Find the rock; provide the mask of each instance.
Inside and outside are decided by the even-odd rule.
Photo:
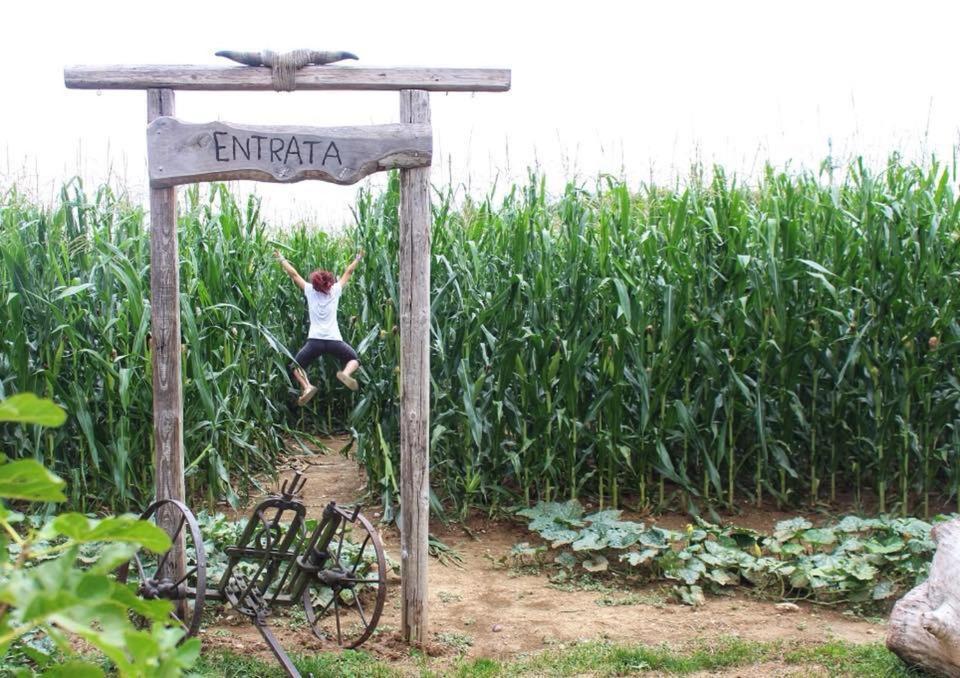
[[[775,605],[775,609],[779,612],[789,613],[793,613],[800,612],[801,608],[797,605],[793,603],[788,602],[784,602]]]
[[[492,625],[491,630],[492,632],[497,633],[501,632],[503,630],[503,626],[501,624],[497,623]]]

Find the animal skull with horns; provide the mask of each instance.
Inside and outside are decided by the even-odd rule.
[[[239,63],[250,66],[263,66],[272,67],[285,57],[291,57],[297,69],[309,65],[324,65],[347,59],[358,60],[357,56],[349,52],[343,51],[322,51],[299,49],[289,53],[279,54],[270,50],[264,50],[260,52],[252,52],[225,50],[217,51],[215,55],[227,58]]]

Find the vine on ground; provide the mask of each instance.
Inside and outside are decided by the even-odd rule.
[[[529,527],[558,551],[553,561],[563,568],[561,577],[573,574],[578,567],[592,573],[611,572],[645,581],[665,579],[677,582],[674,592],[682,602],[694,605],[702,603],[704,593],[742,584],[778,598],[806,599],[824,603],[845,603],[865,608],[885,607],[889,601],[926,578],[935,547],[931,537],[932,524],[913,518],[862,518],[850,515],[833,524],[817,527],[803,517],[779,522],[771,535],[740,527],[721,527],[700,519],[681,532],[621,519],[620,510],[605,510],[586,515],[581,504],[575,500],[562,503],[541,503],[517,513],[529,519]],[[544,548],[523,543],[514,548],[514,557],[542,559]]]

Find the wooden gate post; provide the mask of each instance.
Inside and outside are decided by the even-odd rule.
[[[422,643],[427,640],[427,579],[429,499],[429,454],[430,368],[429,351],[430,329],[430,251],[431,247],[430,168],[401,169],[400,180],[401,197],[399,219],[401,370],[400,426],[401,553],[402,597],[401,618],[402,636],[407,642]],[[400,123],[430,123],[429,93],[422,90],[400,90]]]
[[[184,461],[179,288],[179,261],[176,222],[176,188],[150,189],[151,255],[150,275],[151,281],[151,332],[153,387],[153,415],[155,450],[154,463],[156,499],[173,499],[184,502]],[[179,513],[161,510],[157,520],[171,535],[179,534],[170,557],[170,575],[178,579],[185,573],[182,529],[178,533]],[[159,116],[174,116],[174,91],[170,89],[147,89],[147,124]]]

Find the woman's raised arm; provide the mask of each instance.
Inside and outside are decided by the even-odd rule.
[[[341,287],[345,286],[349,280],[353,272],[354,271],[363,255],[363,250],[360,250],[354,259],[346,268],[339,280]]]
[[[302,291],[305,287],[306,283],[296,270],[285,258],[278,250],[273,253],[283,269],[287,274]]]

